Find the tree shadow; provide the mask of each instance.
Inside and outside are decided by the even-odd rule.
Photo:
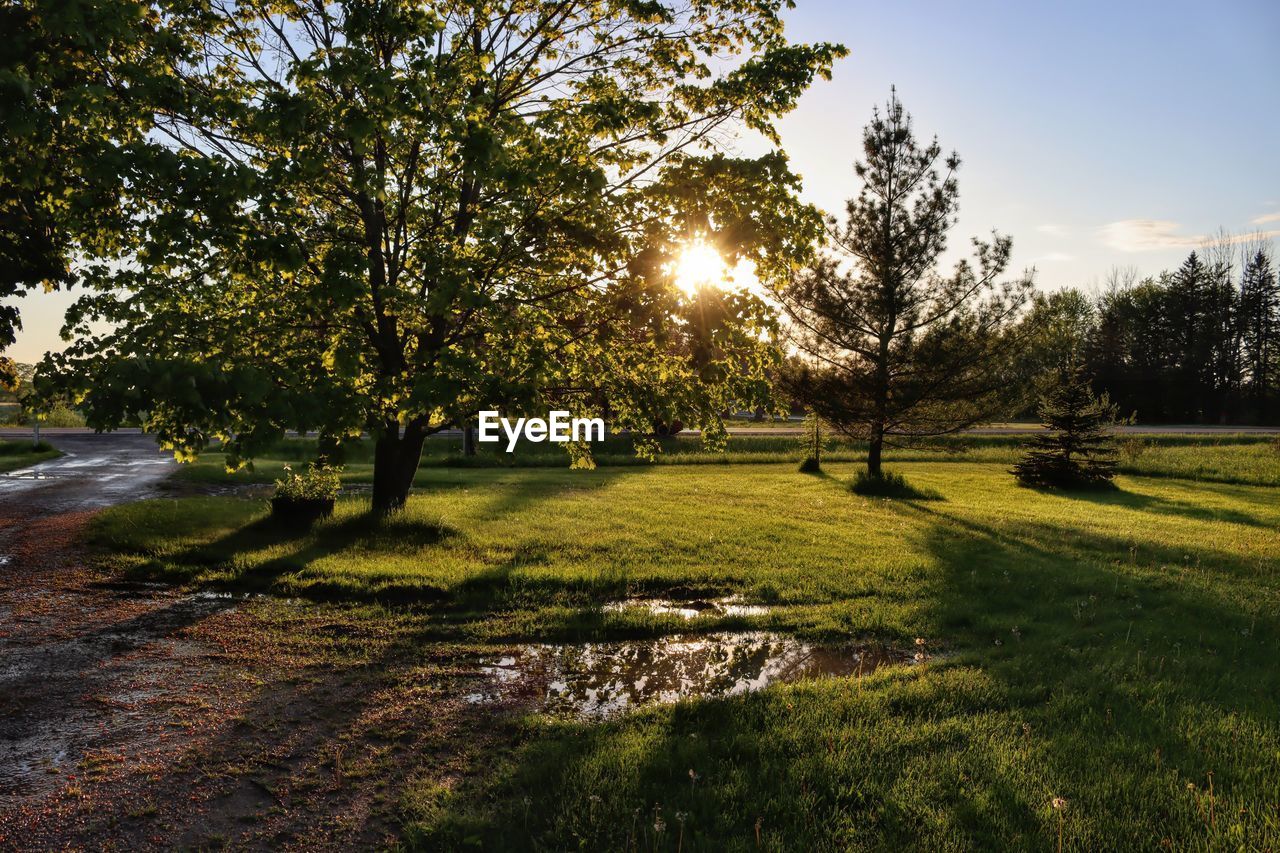
[[[503,487],[477,512],[482,517],[496,519],[528,511],[539,503],[551,500],[567,492],[602,489],[628,476],[640,473],[647,469],[640,466],[619,466],[579,471],[567,471],[559,469],[527,468],[502,469],[493,475]]]
[[[1226,839],[1207,823],[1204,802],[1186,790],[1215,774],[1220,808],[1245,813],[1261,788],[1249,755],[1276,733],[1272,697],[1280,691],[1280,675],[1273,665],[1279,626],[1268,610],[1186,574],[1257,573],[1248,560],[1206,544],[1191,554],[1146,540],[1137,547],[1117,537],[1047,524],[991,526],[948,516],[917,506],[908,511],[926,513],[936,520],[918,544],[940,565],[939,584],[928,609],[939,633],[955,642],[958,663],[977,665],[998,683],[1013,716],[1027,720],[1028,763],[1016,771],[1021,789],[1038,784],[1044,795],[1026,806],[1040,809],[1051,794],[1069,798],[1072,809],[1091,816],[1075,837],[1086,846],[1138,847],[1151,841],[1147,830],[1175,840],[1174,848]],[[1205,748],[1224,719],[1234,721],[1232,743]],[[1246,819],[1236,825],[1249,838],[1262,824]],[[1253,733],[1253,744],[1234,740],[1244,731]]]
[[[1079,490],[1033,487],[1026,487],[1038,493],[1091,503],[1100,506],[1113,506],[1209,521],[1222,521],[1258,527],[1273,527],[1272,523],[1246,512],[1222,507],[1210,507],[1188,501],[1179,500],[1127,490],[1119,487],[1110,489],[1083,489]]]
[[[534,601],[589,605],[605,594],[626,592],[621,578],[579,579],[521,573],[522,569],[551,563],[558,548],[579,548],[579,543],[533,540],[481,549],[470,544],[465,529],[409,511],[379,517],[367,512],[350,513],[340,506],[338,515],[307,530],[291,529],[266,516],[236,527],[212,540],[192,545],[175,554],[151,560],[129,571],[132,578],[185,583],[194,582],[217,590],[288,595],[324,602],[351,601],[484,612],[514,607]],[[536,511],[537,505],[583,489],[602,489],[635,470],[617,468],[582,472],[568,481],[563,473],[529,468],[496,473],[497,482],[482,483],[494,495],[466,508],[463,516],[503,525],[511,515]],[[337,554],[401,552],[410,560],[415,550],[449,546],[475,566],[465,579],[438,582],[412,572],[401,572],[365,585],[348,578],[310,571],[318,561]],[[300,582],[281,585],[290,576]]]
[[[224,640],[231,651],[215,656],[226,670],[212,698],[199,697],[214,713],[199,728],[187,728],[171,759],[145,765],[129,780],[127,797],[101,797],[88,817],[59,835],[96,846],[107,838],[128,850],[158,845],[175,848],[316,846],[355,849],[384,848],[399,832],[398,803],[386,794],[403,789],[412,778],[448,766],[480,760],[487,740],[505,732],[502,723],[472,714],[468,706],[441,692],[438,685],[457,678],[457,649],[430,641],[421,619],[360,610],[271,601],[223,626],[187,622],[197,639],[230,631],[252,631],[253,642]]]
[[[1238,836],[1263,844],[1273,830],[1257,804],[1280,780],[1280,770],[1257,762],[1277,735],[1273,697],[1280,694],[1280,674],[1273,665],[1280,629],[1264,598],[1256,606],[1183,577],[1158,542],[1144,541],[1135,553],[1120,538],[1056,524],[984,523],[920,503],[901,503],[898,512],[922,521],[912,543],[936,568],[936,581],[920,604],[927,635],[946,644],[948,656],[925,668],[882,672],[866,682],[832,681],[644,711],[601,724],[545,719],[497,768],[444,796],[410,828],[410,839],[424,847],[447,848],[469,842],[496,849],[536,849],[570,840],[592,849],[674,849],[678,825],[684,850],[771,847],[838,849],[867,847],[1054,848],[1060,826],[1071,849],[1138,848],[1169,839],[1174,848],[1217,844]],[[1206,544],[1196,554],[1209,574],[1244,568],[1248,562]],[[1205,786],[1212,773],[1218,824],[1211,823]],[[1066,813],[1054,811],[1053,798],[1065,798]]]

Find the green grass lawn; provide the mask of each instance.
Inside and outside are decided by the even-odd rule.
[[[1149,434],[1124,436],[1119,462],[1122,473],[1240,484],[1280,486],[1280,437],[1242,434],[1215,436]],[[631,437],[615,436],[593,447],[594,457],[601,468],[702,464],[798,464],[804,454],[797,436],[731,436],[726,452],[707,451],[698,437],[684,436],[660,440],[660,451],[652,461],[637,457]],[[569,464],[565,452],[557,445],[523,443],[510,455],[495,445],[481,445],[477,457],[463,457],[459,439],[443,438],[428,440],[417,484],[426,487],[432,482],[434,468],[565,468]],[[1026,435],[967,435],[933,440],[921,448],[887,448],[886,459],[890,462],[988,462],[1011,466],[1020,455]],[[253,468],[227,475],[222,456],[215,451],[206,452],[196,463],[183,467],[181,477],[198,482],[268,483],[279,477],[284,464],[300,465],[315,457],[316,447],[314,440],[288,439],[254,462]],[[372,446],[367,441],[353,443],[347,450],[344,480],[350,483],[372,482]],[[831,438],[824,459],[834,462],[863,461],[866,455],[866,443]]]
[[[62,454],[44,441],[35,446],[29,441],[8,441],[0,440],[0,472],[5,472],[22,469],[43,461],[58,457]]]
[[[1128,848],[1257,849],[1280,846],[1280,501],[1274,488],[1123,475],[1117,491],[1069,495],[1018,488],[1001,462],[898,463],[893,468],[941,499],[910,502],[860,498],[847,490],[855,465],[831,464],[823,475],[799,475],[790,464],[605,467],[589,470],[426,467],[404,515],[378,528],[365,521],[361,497],[343,498],[335,518],[302,537],[288,537],[265,522],[265,501],[222,497],[151,501],[106,511],[94,531],[107,565],[133,574],[327,599],[376,599],[426,626],[421,636],[474,644],[530,639],[598,639],[691,630],[767,627],[816,637],[867,638],[906,645],[919,636],[944,653],[923,666],[881,670],[872,676],[775,687],[749,697],[654,707],[605,723],[526,717],[478,771],[444,786],[425,771],[397,793],[409,844],[430,849],[776,849],[1057,847],[1080,850]],[[765,616],[679,622],[673,617],[604,612],[601,603],[625,595],[687,596],[732,592],[776,606]],[[1168,463],[1239,472],[1241,454],[1273,452],[1245,441],[1218,457],[1171,442]]]

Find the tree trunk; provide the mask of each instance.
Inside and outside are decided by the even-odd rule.
[[[399,424],[392,422],[387,424],[382,434],[376,441],[375,450],[372,507],[375,514],[385,515],[403,508],[419,464],[425,436],[420,427],[409,426],[401,433]]]
[[[873,478],[881,478],[882,472],[883,425],[875,424],[872,429],[868,453],[867,466],[868,475]]]
[[[477,455],[477,440],[476,429],[469,420],[464,422],[462,427],[463,433],[463,452],[465,457],[473,457]]]

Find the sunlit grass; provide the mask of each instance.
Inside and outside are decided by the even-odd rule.
[[[1020,488],[997,466],[958,463],[949,465],[899,464],[912,484],[941,496],[942,500],[903,502],[853,496],[847,487],[854,465],[829,465],[829,477],[800,476],[785,466],[599,469],[593,472],[549,470],[431,470],[424,472],[406,511],[387,528],[367,529],[361,519],[368,501],[358,496],[343,499],[334,518],[303,539],[282,538],[268,525],[245,527],[267,514],[266,501],[216,498],[152,501],[112,510],[102,523],[112,545],[169,571],[198,578],[234,581],[269,563],[274,583],[293,594],[317,583],[367,595],[392,587],[401,595],[417,589],[431,599],[485,586],[512,600],[589,602],[598,597],[676,585],[705,592],[744,591],[763,600],[822,604],[857,598],[897,601],[924,594],[938,561],[922,532],[961,529],[966,539],[1015,536],[1064,558],[1074,555],[1079,541],[1106,546],[1109,560],[1218,563],[1237,572],[1245,586],[1255,581],[1263,562],[1280,556],[1275,531],[1280,515],[1269,489],[1122,476],[1119,493],[1077,497]],[[1206,570],[1192,566],[1192,578]]]
[[[61,453],[45,442],[34,445],[29,441],[0,441],[0,472],[4,472],[22,469],[43,461],[59,457]]]
[[[1280,485],[1280,440],[1272,436],[1215,436],[1151,435],[1130,437],[1125,443],[1130,450],[1119,457],[1122,473],[1256,485]],[[732,436],[727,452],[708,451],[697,437],[685,436],[660,441],[660,452],[652,462],[636,456],[631,438],[615,435],[593,449],[599,467],[652,467],[656,465],[798,464],[805,453],[797,436]],[[463,457],[459,439],[428,440],[418,483],[425,486],[432,482],[431,468],[566,468],[569,460],[560,446],[522,443],[512,455],[484,444],[476,457]],[[985,462],[1012,465],[1019,456],[1026,436],[1006,435],[998,436],[964,436],[936,440],[921,448],[886,448],[886,459],[891,463],[914,462]],[[226,475],[222,458],[216,451],[207,452],[198,462],[182,469],[181,477],[200,482],[268,483],[281,475],[283,466],[315,458],[315,441],[295,439],[286,441],[257,460],[252,469]],[[344,480],[349,483],[369,483],[372,479],[372,447],[367,441],[348,447]],[[866,455],[865,443],[831,438],[823,455],[824,462],[862,462]]]

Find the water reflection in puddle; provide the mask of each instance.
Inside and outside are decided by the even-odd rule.
[[[653,614],[668,615],[675,615],[685,619],[693,619],[703,615],[714,616],[761,616],[767,614],[769,610],[768,606],[746,603],[737,596],[723,598],[680,601],[659,598],[641,599],[629,599],[606,603],[602,609],[606,612],[619,613],[631,610],[642,610]]]
[[[482,704],[521,700],[539,702],[548,713],[593,718],[606,717],[644,704],[673,702],[684,698],[740,695],[776,682],[791,682],[809,678],[865,675],[883,665],[913,662],[913,654],[878,646],[823,646],[768,632],[673,636],[650,640],[569,645],[529,644],[506,656],[485,661],[481,668],[489,683],[467,697],[469,702]]]

